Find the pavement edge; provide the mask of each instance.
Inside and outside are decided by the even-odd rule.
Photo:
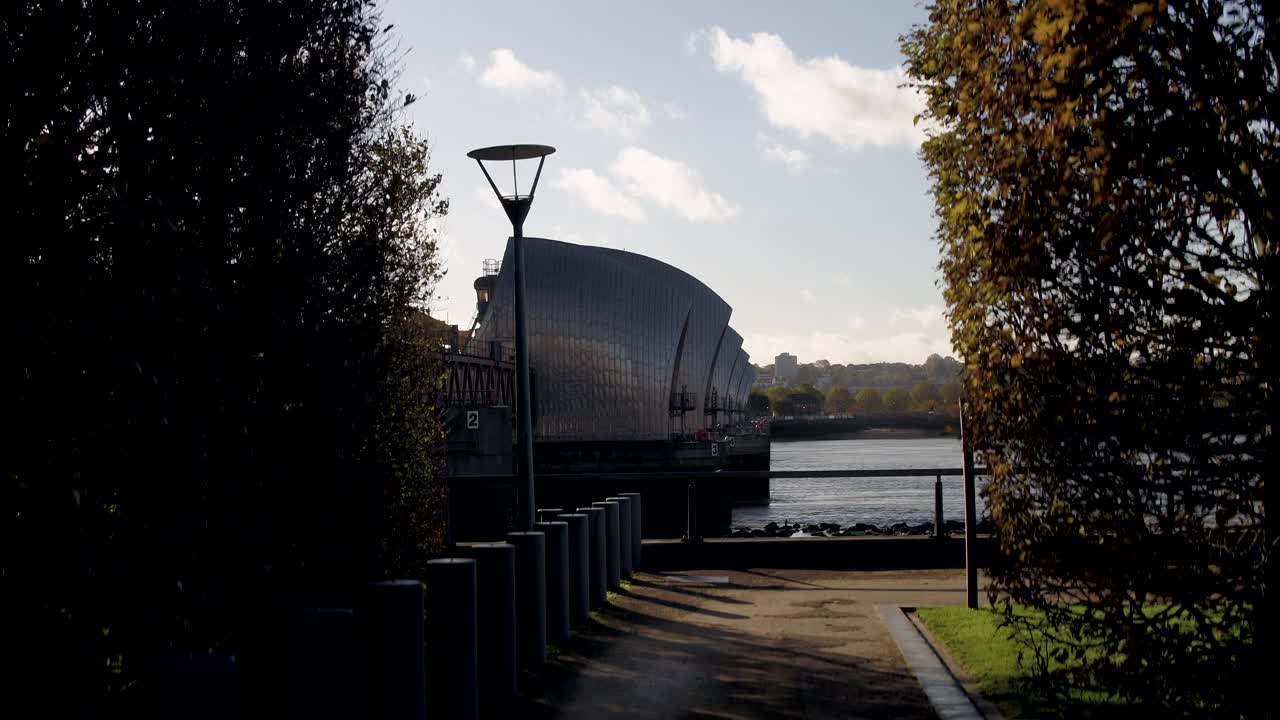
[[[938,716],[942,720],[1004,720],[999,714],[987,714],[995,711],[987,703],[973,698],[936,649],[930,639],[912,622],[907,613],[910,608],[895,606],[876,606],[880,617],[911,671],[921,686]]]

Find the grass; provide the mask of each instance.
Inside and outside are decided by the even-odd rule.
[[[1010,719],[1019,718],[1071,717],[1100,718],[1134,716],[1134,710],[1096,693],[1078,693],[1065,701],[1051,700],[1035,690],[1027,681],[1031,674],[1029,665],[1024,665],[1019,657],[1024,647],[1012,635],[1013,629],[999,627],[999,615],[987,609],[972,610],[961,607],[919,608],[917,615],[935,637],[976,684],[984,697],[997,705],[1003,714]]]

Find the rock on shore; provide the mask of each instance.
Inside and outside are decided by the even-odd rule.
[[[810,523],[802,525],[798,522],[793,524],[788,521],[780,525],[772,521],[761,528],[753,528],[745,526],[737,526],[730,532],[721,537],[734,538],[837,537],[864,536],[919,536],[932,535],[934,531],[934,523],[928,522],[913,525],[903,522],[881,527],[873,524],[857,523],[844,527],[835,523]],[[954,534],[962,535],[964,531],[964,523],[957,520],[945,520],[944,525],[944,532],[949,535]],[[978,533],[988,533],[991,529],[990,519],[981,519],[977,526]]]

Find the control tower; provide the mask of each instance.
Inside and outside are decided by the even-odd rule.
[[[495,289],[502,265],[497,259],[485,259],[482,263],[482,275],[475,280],[473,284],[476,294],[476,308],[472,331],[484,322],[484,318]]]

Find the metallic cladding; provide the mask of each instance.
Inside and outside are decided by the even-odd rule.
[[[747,405],[747,400],[750,390],[755,378],[755,372],[749,361],[749,354],[740,348],[738,360],[735,364],[739,367],[731,393],[733,400],[733,408],[738,411],[745,410]]]
[[[718,399],[718,405],[721,412],[718,416],[721,420],[726,417],[724,413],[732,396],[730,390],[731,373],[734,368],[741,345],[742,339],[740,335],[730,327],[726,327],[717,352],[714,366],[710,377],[708,395],[713,388]]]
[[[688,433],[703,426],[706,389],[714,376],[713,360],[722,337],[740,339],[736,332],[725,330],[732,309],[719,297],[694,277],[651,258],[614,249],[577,245],[539,238],[524,238],[530,346],[530,366],[534,376],[534,437],[540,441],[606,440],[661,440],[680,428],[680,418],[669,414],[671,393],[684,387],[695,399],[695,408],[683,416]],[[473,342],[514,344],[514,314],[512,245],[509,241],[487,313]]]

